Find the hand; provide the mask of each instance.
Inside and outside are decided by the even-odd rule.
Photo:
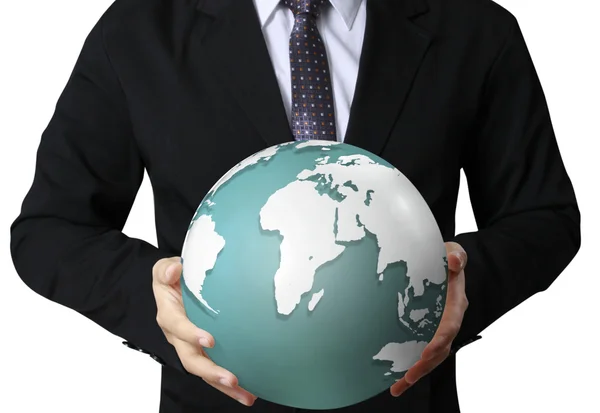
[[[239,387],[237,378],[230,372],[215,364],[204,351],[203,347],[210,348],[214,347],[214,339],[211,334],[195,326],[187,317],[183,304],[180,280],[182,268],[179,257],[160,259],[153,267],[153,289],[157,306],[157,322],[163,331],[169,343],[173,345],[185,369],[190,373],[196,375],[215,388],[245,405],[251,406],[257,397]]]
[[[465,278],[464,269],[467,262],[467,254],[461,246],[454,242],[447,242],[446,246],[448,261],[448,288],[445,308],[438,328],[432,340],[423,351],[420,360],[416,363],[405,373],[404,377],[392,385],[390,389],[392,395],[396,397],[400,395],[421,378],[430,372],[444,361],[450,353],[451,346],[460,329],[464,314],[468,306],[468,302],[465,291]]]

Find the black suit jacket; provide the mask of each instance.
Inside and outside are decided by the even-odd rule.
[[[151,288],[151,267],[160,258],[180,255],[188,224],[205,193],[233,164],[266,147],[292,139],[277,83],[252,0],[117,0],[91,31],[39,145],[34,181],[11,228],[11,250],[15,267],[25,283],[42,296],[73,309],[163,363],[161,412],[234,412],[246,409],[186,372],[155,321],[156,307]],[[454,353],[502,315],[532,295],[547,288],[573,258],[580,245],[580,216],[573,189],[560,157],[544,95],[516,19],[508,12],[489,0],[368,0],[367,25],[357,84],[345,141],[382,156],[404,173],[420,191],[433,212],[445,240],[459,242],[469,254],[466,289],[470,304],[450,358],[397,400],[385,392],[344,412],[458,412]],[[146,169],[154,191],[158,248],[121,233]],[[461,167],[465,171],[479,231],[455,235],[454,217]],[[253,412],[294,412],[258,399]]]

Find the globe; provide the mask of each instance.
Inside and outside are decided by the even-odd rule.
[[[191,322],[214,335],[216,345],[205,352],[213,361],[236,375],[240,385],[261,399],[287,406],[308,409],[334,409],[358,403],[385,391],[417,361],[438,327],[445,303],[447,287],[447,262],[445,246],[434,216],[419,192],[400,171],[380,157],[352,145],[327,141],[310,140],[272,146],[247,158],[228,171],[204,197],[189,225],[182,251],[182,291],[185,310]]]

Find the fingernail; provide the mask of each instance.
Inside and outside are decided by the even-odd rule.
[[[174,275],[173,272],[174,272],[173,268],[174,264],[172,264],[168,266],[165,272],[165,278],[167,282],[170,282],[172,279]]]
[[[210,343],[208,339],[205,337],[201,337],[199,340],[199,344],[203,347],[210,347]]]
[[[241,394],[236,394],[235,397],[238,402],[246,406],[250,406],[253,404],[254,400],[251,398],[247,399]]]
[[[453,255],[457,257],[459,261],[461,268],[464,264],[464,254],[461,252],[454,252]]]

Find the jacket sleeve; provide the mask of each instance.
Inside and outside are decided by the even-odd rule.
[[[156,322],[156,305],[151,286],[153,264],[161,258],[176,255],[159,249],[144,241],[126,236],[122,231],[144,175],[144,165],[134,139],[125,96],[105,50],[100,19],[87,37],[70,77],[56,104],[55,111],[42,135],[37,152],[33,182],[23,202],[20,213],[11,226],[11,254],[17,273],[32,290],[53,301],[75,310],[110,332],[140,346],[156,360],[183,371],[183,367],[174,349],[167,341]]]
[[[512,30],[488,75],[475,131],[466,144],[462,163],[468,184],[469,194],[478,228],[477,232],[459,234],[451,240],[462,245],[468,255],[468,262],[465,270],[467,295],[469,304],[460,332],[453,345],[455,350],[476,339],[478,334],[503,315],[531,296],[548,288],[575,256],[580,246],[580,215],[573,188],[562,161],[554,133],[545,97],[524,39],[516,20],[512,17]]]

